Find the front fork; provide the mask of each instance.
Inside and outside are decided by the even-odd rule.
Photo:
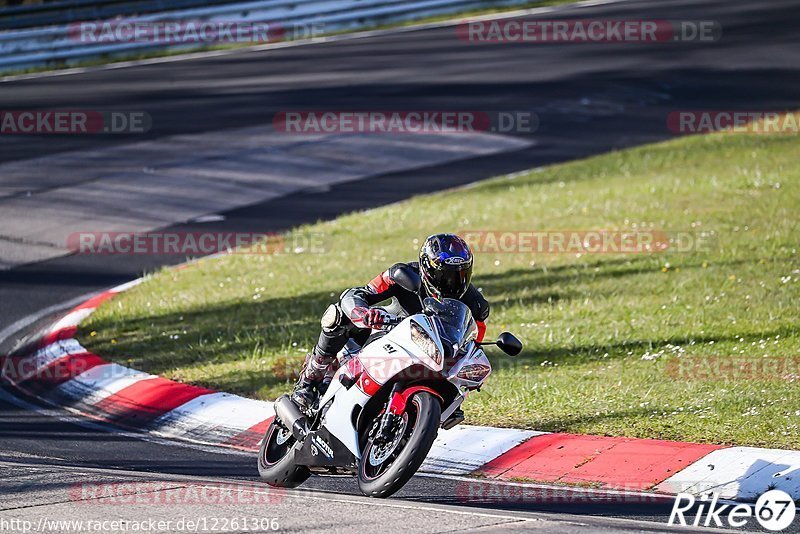
[[[408,401],[412,395],[420,391],[425,391],[431,393],[443,403],[441,395],[434,390],[426,386],[412,386],[405,389],[403,384],[398,382],[393,385],[388,402],[380,418],[378,423],[370,434],[370,438],[374,441],[385,443],[391,441],[393,437],[394,430],[398,425],[406,408]],[[450,427],[454,426],[463,420],[463,415],[461,419],[453,423]]]
[[[399,382],[394,384],[390,395],[390,399],[388,403],[385,407],[377,425],[373,428],[370,437],[375,443],[387,443],[392,440],[394,430],[397,426],[402,418],[402,414],[405,409],[405,401],[400,393],[402,386]]]

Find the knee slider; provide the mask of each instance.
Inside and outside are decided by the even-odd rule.
[[[344,315],[340,308],[335,304],[331,304],[324,312],[321,319],[321,326],[324,332],[331,334],[331,333],[335,333],[343,328],[343,321]]]

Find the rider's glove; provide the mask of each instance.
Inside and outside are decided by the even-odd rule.
[[[353,323],[357,326],[365,328],[382,329],[387,326],[392,325],[396,318],[397,317],[379,308],[357,308],[353,310],[352,317]]]

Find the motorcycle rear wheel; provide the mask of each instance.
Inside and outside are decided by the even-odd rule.
[[[375,449],[380,446],[369,440],[364,448],[358,467],[358,481],[361,491],[367,496],[383,498],[391,495],[403,487],[417,471],[425,459],[437,435],[441,414],[441,404],[430,392],[420,391],[409,399],[404,415],[405,421],[399,443],[387,458],[377,465],[373,463],[376,457]]]
[[[273,421],[267,431],[259,451],[258,466],[260,477],[272,486],[288,488],[297,487],[310,477],[310,472],[307,467],[296,465],[294,461],[294,450],[297,442],[290,432]]]

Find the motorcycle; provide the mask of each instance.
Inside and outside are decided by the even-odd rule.
[[[361,492],[368,496],[385,498],[400,490],[421,466],[432,446],[439,428],[450,429],[464,420],[460,406],[471,391],[479,390],[493,369],[482,347],[495,344],[508,355],[517,355],[522,349],[521,341],[506,331],[494,342],[477,342],[478,329],[468,307],[457,299],[422,299],[423,312],[400,319],[383,330],[374,330],[363,347],[347,346],[339,355],[340,365],[324,394],[314,409],[304,412],[285,394],[275,402],[276,415],[261,444],[258,461],[259,474],[269,485],[290,488],[299,486],[312,474],[356,474]],[[395,283],[419,295],[421,280],[414,271],[400,268],[394,273]]]

